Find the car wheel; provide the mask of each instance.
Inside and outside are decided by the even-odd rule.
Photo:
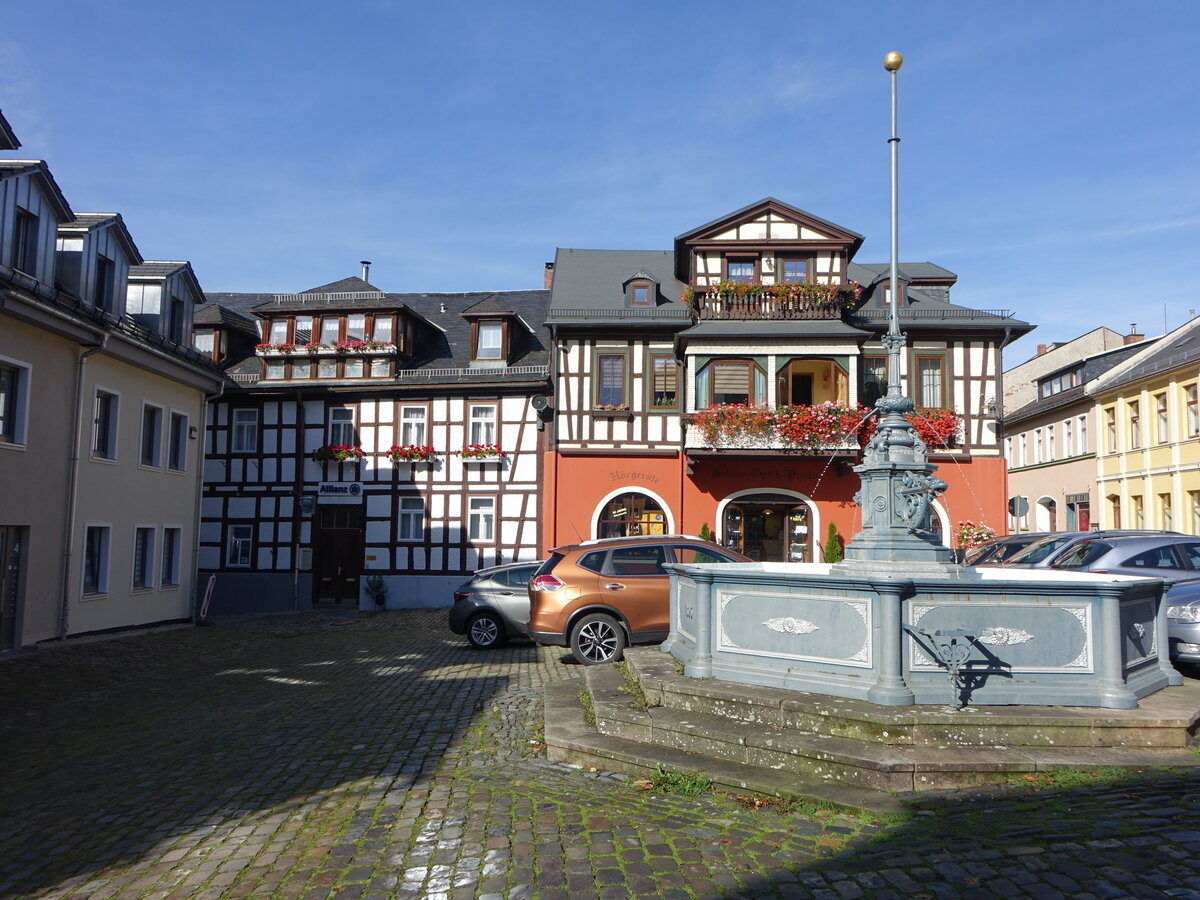
[[[620,624],[609,615],[594,613],[584,617],[577,622],[572,630],[570,638],[571,649],[575,659],[584,665],[597,665],[621,660],[626,642],[625,634]]]
[[[466,634],[471,645],[477,649],[491,649],[503,644],[506,638],[504,625],[500,618],[494,613],[485,611],[476,615],[468,622]]]

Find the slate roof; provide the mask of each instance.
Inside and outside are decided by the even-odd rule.
[[[10,125],[4,116],[2,110],[0,110],[0,150],[11,151],[18,149],[21,145]]]
[[[1096,386],[1092,383],[1106,372],[1138,353],[1145,352],[1148,344],[1159,340],[1158,339],[1126,345],[1092,355],[1057,368],[1035,379],[1038,385],[1067,371],[1080,369],[1080,384],[1044,398],[1040,397],[1011,412],[1004,412],[1005,423],[1016,423],[1072,404],[1087,398]]]
[[[143,264],[144,260],[125,224],[122,217],[119,213],[77,213],[71,222],[63,223],[58,226],[58,232],[84,232],[104,227],[114,229],[119,241],[123,246],[127,257],[131,265]]]
[[[55,207],[59,215],[59,220],[65,222],[74,219],[75,215],[52,175],[46,162],[38,160],[0,160],[0,179],[19,176],[23,174],[33,174],[51,205]]]
[[[755,320],[716,320],[703,320],[680,334],[681,340],[696,338],[753,338],[761,340],[820,339],[831,338],[853,340],[860,343],[872,336],[869,331],[854,327],[839,319]]]
[[[504,311],[520,318],[529,328],[517,328],[509,334],[514,347],[510,366],[549,366],[551,338],[544,325],[550,293],[545,290],[522,291],[447,293],[385,293],[382,298],[367,300],[345,300],[327,303],[277,302],[278,294],[213,292],[208,294],[209,301],[255,320],[261,315],[276,310],[311,310],[318,313],[323,309],[342,311],[381,309],[408,310],[426,325],[417,329],[415,357],[403,365],[403,369],[471,370],[467,375],[446,376],[452,382],[511,382],[515,377],[504,368],[471,368],[471,322],[463,313],[479,310],[482,305]],[[351,277],[300,294],[349,293],[379,290],[360,279]],[[246,373],[258,371],[259,361],[252,356],[246,363]],[[406,377],[400,384],[430,383]],[[525,376],[521,380],[542,380]],[[236,365],[230,372],[240,371]]]
[[[258,332],[254,318],[220,304],[210,303],[201,307],[197,307],[193,316],[193,323],[200,325],[223,325],[258,337]]]
[[[576,324],[594,326],[608,323],[625,328],[683,328],[691,325],[690,309],[679,299],[686,285],[674,277],[674,254],[670,251],[620,251],[559,248],[556,253],[549,317],[550,325]],[[629,309],[623,287],[631,272],[642,271],[658,283],[656,304],[648,309]]]
[[[1103,381],[1098,390],[1107,390],[1150,377],[1164,371],[1200,362],[1200,317],[1196,317],[1158,340],[1153,348],[1126,370],[1117,375],[1110,381]]]

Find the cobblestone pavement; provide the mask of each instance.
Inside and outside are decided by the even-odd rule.
[[[940,795],[908,821],[877,822],[821,810],[747,809],[734,798],[640,792],[631,779],[548,762],[540,745],[541,687],[549,680],[580,676],[559,651],[518,644],[490,653],[474,652],[444,628],[444,611],[335,616],[317,613],[161,631],[34,652],[0,661],[0,897],[142,898],[629,897],[971,898],[1028,896],[1040,898],[1200,897],[1200,779],[1156,772],[1119,785]]]

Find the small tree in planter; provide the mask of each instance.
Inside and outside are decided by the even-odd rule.
[[[367,577],[365,584],[365,594],[375,603],[376,607],[381,609],[385,606],[388,589],[382,575],[374,574]]]
[[[698,536],[702,539],[711,542],[714,540],[714,536],[707,523],[707,522],[701,524]]]
[[[828,527],[827,537],[823,552],[823,560],[827,563],[834,563],[841,562],[844,558],[844,546],[842,538],[837,532],[835,524],[831,522]]]

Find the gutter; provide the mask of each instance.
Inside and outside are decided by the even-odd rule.
[[[192,560],[190,568],[191,583],[189,590],[192,600],[192,624],[199,624],[200,602],[198,571],[198,561],[202,515],[203,485],[206,460],[207,428],[207,418],[210,403],[220,399],[225,391],[225,382],[221,380],[218,389],[215,393],[204,392],[200,416],[199,451],[197,455],[197,464],[193,523]]]
[[[79,355],[77,362],[72,430],[73,446],[68,466],[67,481],[68,490],[63,538],[63,557],[58,638],[64,641],[68,634],[71,591],[70,586],[71,563],[74,550],[74,539],[77,511],[81,434],[83,419],[82,403],[84,379],[88,357],[105,349],[108,342],[108,335],[102,332],[98,337],[99,343]]]

